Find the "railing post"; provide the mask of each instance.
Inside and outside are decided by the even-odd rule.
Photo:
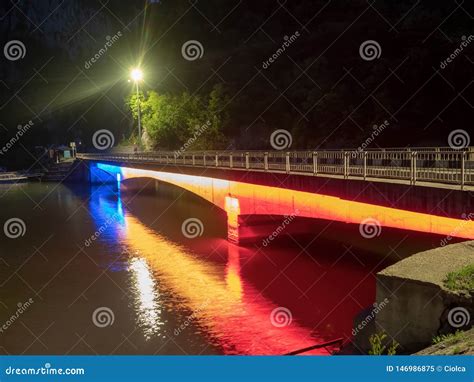
[[[317,175],[318,171],[318,154],[317,152],[313,152],[312,156],[313,158],[313,174],[316,175]]]
[[[366,180],[367,174],[367,159],[368,153],[367,151],[363,151],[363,179]]]
[[[265,152],[264,155],[264,167],[265,171],[268,171],[268,152]]]
[[[246,152],[245,155],[245,168],[248,169],[250,168],[249,157],[249,152]]]
[[[464,190],[465,180],[465,161],[467,152],[465,151],[464,150],[461,154],[461,190]]]
[[[203,155],[203,167],[206,167],[206,152],[204,152]]]
[[[416,173],[417,169],[416,166],[417,152],[413,151],[412,153],[411,151],[411,184],[414,185],[415,185],[416,181]]]
[[[216,153],[215,158],[215,167],[218,167],[218,162],[219,164],[218,157],[219,156],[218,153]]]
[[[195,154],[192,154],[192,165],[195,166]]]
[[[290,173],[290,153],[288,152],[286,152],[286,173]]]
[[[344,157],[344,178],[346,179],[348,178],[349,168],[349,163],[348,152],[345,152],[343,153]]]
[[[233,168],[233,155],[231,152],[229,155],[229,167],[232,168]]]

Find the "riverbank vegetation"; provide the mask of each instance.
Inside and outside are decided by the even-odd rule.
[[[417,353],[415,354],[419,355],[474,355],[474,328],[467,331],[456,331],[456,333],[433,337],[433,344]]]
[[[395,355],[399,344],[393,340],[390,345],[387,346],[386,342],[387,337],[387,333],[375,333],[369,337],[370,349],[368,353],[370,355]]]
[[[472,293],[474,292],[474,264],[471,264],[457,271],[449,273],[444,281],[444,285],[450,290],[457,291]]]

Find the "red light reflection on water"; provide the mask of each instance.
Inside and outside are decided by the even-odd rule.
[[[266,298],[254,287],[241,276],[239,248],[229,243],[227,263],[222,276],[222,270],[217,264],[211,263],[191,254],[179,245],[173,244],[145,226],[132,216],[125,215],[124,243],[138,256],[146,261],[151,270],[159,276],[160,284],[179,297],[183,309],[191,311],[198,324],[209,337],[210,341],[221,347],[226,354],[252,354],[273,355],[282,354],[329,340],[320,335],[312,333],[311,329],[299,324],[296,317],[287,318],[288,325],[279,327],[272,323],[272,313],[279,307]],[[309,354],[329,354],[323,348]]]

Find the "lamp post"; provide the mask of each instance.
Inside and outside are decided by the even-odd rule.
[[[141,141],[142,137],[141,130],[141,110],[140,106],[139,89],[139,83],[143,78],[143,72],[138,68],[136,68],[131,71],[131,77],[134,82],[136,86],[137,101],[138,117],[138,147],[141,152]]]

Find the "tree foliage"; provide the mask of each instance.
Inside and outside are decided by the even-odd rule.
[[[153,90],[139,96],[134,94],[129,97],[127,102],[134,119],[138,119],[138,112],[137,101],[140,100],[140,108],[143,131],[146,137],[148,149],[176,149],[184,145],[189,149],[224,149],[228,142],[225,137],[225,130],[228,124],[229,118],[225,105],[228,99],[222,85],[216,85],[207,96],[198,95],[185,92],[178,94],[160,94]]]

